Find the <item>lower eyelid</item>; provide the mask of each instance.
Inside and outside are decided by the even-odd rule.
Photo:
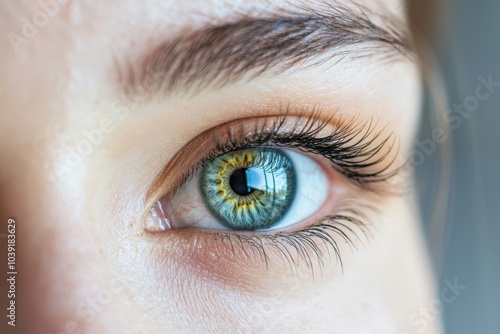
[[[350,198],[341,203],[341,209],[336,211],[346,218],[330,223],[332,228],[327,232],[335,244],[335,248],[324,239],[311,236],[313,229],[319,230],[314,224],[309,232],[288,233],[273,237],[268,236],[262,237],[188,229],[174,230],[154,237],[155,252],[160,266],[164,266],[167,272],[173,268],[179,268],[212,284],[218,284],[225,288],[233,288],[254,294],[267,289],[273,284],[282,284],[285,277],[317,278],[341,275],[354,252],[353,248],[365,242],[364,237],[370,223],[364,219],[373,218],[373,209],[358,199]],[[293,243],[304,242],[304,238],[309,238],[309,242],[293,245]]]
[[[160,273],[168,272],[175,268],[180,268],[191,276],[197,277],[207,284],[215,284],[227,289],[233,289],[254,294],[265,289],[269,282],[281,281],[284,272],[280,266],[271,266],[267,268],[256,250],[247,244],[246,248],[241,247],[241,243],[236,240],[231,242],[222,234],[212,234],[205,231],[184,229],[170,231],[167,241],[162,236],[161,246],[156,248],[156,254],[155,266],[160,266]]]
[[[308,275],[322,271],[329,260],[337,263],[332,270],[338,273],[342,272],[342,263],[346,263],[346,257],[352,250],[351,246],[361,242],[373,210],[368,204],[372,199],[363,200],[359,194],[353,195],[347,186],[331,190],[327,200],[317,213],[296,225],[292,231],[254,232],[239,232],[229,233],[222,231],[217,232],[188,228],[165,231],[158,236],[157,242],[161,244],[160,248],[169,249],[171,253],[167,255],[176,265],[187,266],[203,277],[210,278],[222,284],[255,284],[255,278],[264,275],[271,280],[278,275],[294,275],[301,273]],[[325,223],[325,217],[333,217],[338,216]],[[292,243],[306,240],[306,244]],[[322,168],[331,168],[324,162]],[[329,241],[324,237],[329,234]],[[329,177],[335,178],[334,174]]]

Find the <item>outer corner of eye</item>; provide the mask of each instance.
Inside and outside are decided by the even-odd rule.
[[[333,169],[307,154],[283,148],[263,147],[255,147],[225,153],[203,164],[193,177],[177,189],[176,193],[164,196],[151,209],[145,228],[150,232],[162,232],[168,230],[190,228],[202,230],[233,232],[275,232],[301,229],[302,222],[319,215],[321,211],[329,210],[328,215],[332,212],[336,183],[332,177]]]

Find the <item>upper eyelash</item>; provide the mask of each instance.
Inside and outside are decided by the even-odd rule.
[[[402,167],[392,168],[398,154],[391,155],[393,150],[396,147],[396,136],[392,133],[382,138],[382,130],[375,132],[377,125],[372,118],[365,122],[357,122],[357,118],[338,120],[332,134],[321,137],[317,136],[330,123],[319,118],[321,110],[317,108],[313,109],[308,117],[305,112],[294,116],[297,120],[306,119],[306,123],[299,126],[298,121],[289,132],[279,133],[291,112],[287,107],[282,116],[270,119],[255,127],[251,135],[245,135],[243,125],[235,135],[232,131],[228,131],[228,138],[223,142],[214,136],[215,148],[207,154],[184,174],[174,188],[173,193],[196,173],[196,171],[215,158],[223,154],[241,149],[264,146],[273,146],[287,148],[294,148],[302,152],[317,154],[326,158],[331,162],[331,166],[339,173],[348,177],[352,182],[365,189],[373,191],[381,190],[376,185],[384,182],[397,174]],[[388,151],[378,158],[374,159],[385,147]],[[388,158],[392,159],[387,163],[382,165]],[[267,127],[271,130],[264,131]]]

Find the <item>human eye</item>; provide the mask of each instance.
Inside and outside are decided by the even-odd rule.
[[[170,212],[170,223],[173,228],[191,227],[218,230],[249,231],[260,231],[284,228],[307,217],[320,207],[327,195],[327,177],[316,162],[307,156],[290,150],[262,146],[230,151],[206,162],[197,174],[182,186],[171,200],[165,204]],[[197,217],[208,217],[205,219],[197,219]]]
[[[395,139],[393,134],[376,128],[375,122],[343,117],[336,113],[328,119],[322,119],[317,112],[299,112],[295,114],[286,109],[281,116],[242,119],[220,125],[197,136],[178,153],[167,166],[151,191],[150,210],[145,229],[152,234],[198,233],[200,238],[211,238],[221,243],[229,241],[233,254],[235,244],[247,254],[246,248],[258,246],[258,253],[267,257],[273,250],[295,264],[295,257],[311,262],[314,256],[321,264],[327,254],[333,253],[340,259],[339,242],[352,244],[367,233],[370,221],[366,218],[372,214],[371,198],[387,188],[386,182],[398,171],[394,165]]]

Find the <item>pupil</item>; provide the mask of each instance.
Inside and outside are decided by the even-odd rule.
[[[229,182],[230,186],[235,193],[241,196],[247,196],[253,192],[254,190],[248,185],[247,176],[247,169],[243,168],[244,169],[239,169],[234,172],[230,177],[230,178]]]

